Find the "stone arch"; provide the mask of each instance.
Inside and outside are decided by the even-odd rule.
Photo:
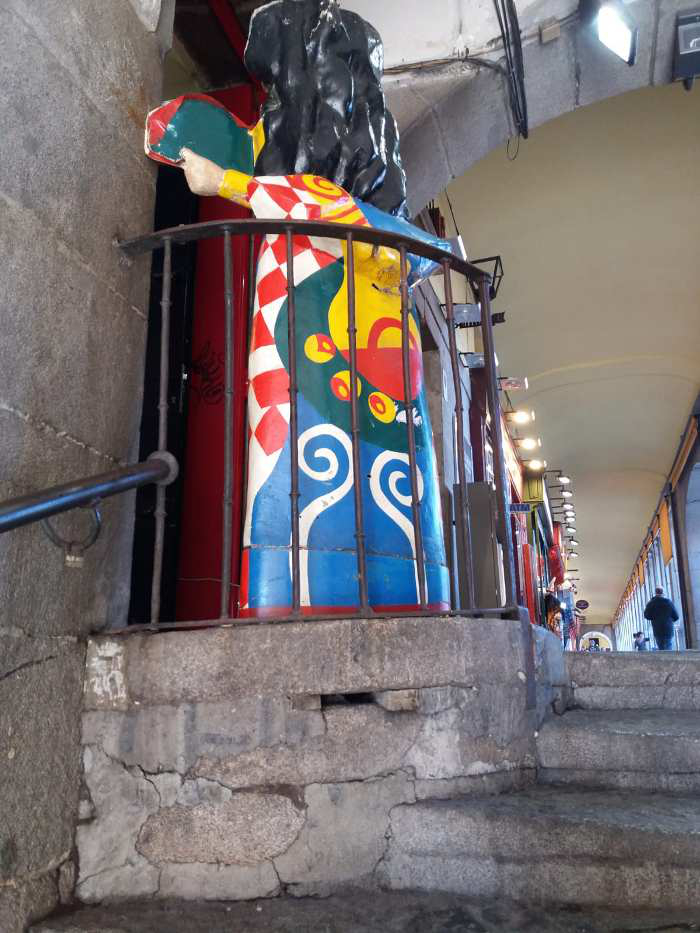
[[[531,129],[575,109],[629,91],[670,82],[676,14],[684,7],[683,0],[636,0],[628,8],[639,25],[638,61],[631,67],[620,61],[601,45],[588,25],[577,18],[562,27],[560,38],[543,46],[536,39],[523,46],[525,78]],[[450,82],[451,93],[430,103],[417,119],[403,131],[401,145],[403,162],[408,176],[409,206],[412,213],[416,214],[473,164],[494,149],[505,144],[513,132],[506,85],[500,73],[487,69],[463,73],[459,79]],[[407,73],[396,83],[399,91],[403,82],[421,85],[419,77]],[[542,3],[542,18],[546,18],[550,6],[555,14],[556,3]]]
[[[614,646],[611,636],[605,632],[598,630],[590,630],[581,634],[581,642],[582,648],[587,640],[591,638],[599,638],[601,650],[608,649],[613,650]]]

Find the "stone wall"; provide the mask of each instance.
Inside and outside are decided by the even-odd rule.
[[[149,263],[122,264],[113,237],[132,235],[151,229],[156,170],[142,155],[145,113],[160,100],[162,45],[169,24],[160,16],[158,34],[145,28],[133,5],[126,0],[8,0],[0,5],[0,56],[3,90],[0,100],[0,250],[2,257],[0,372],[0,500],[109,469],[134,455],[138,427],[147,318]],[[36,525],[0,536],[0,931],[11,933],[24,929],[26,920],[51,910],[61,890],[70,892],[80,767],[79,723],[85,637],[91,629],[122,620],[128,600],[131,501],[124,496],[103,506],[104,531],[80,570],[65,568],[62,555]],[[86,515],[55,520],[64,535],[85,534]],[[149,1],[153,18],[159,2]]]
[[[135,896],[244,899],[281,893],[322,894],[345,883],[372,885],[392,833],[391,814],[396,805],[473,794],[491,794],[521,787],[534,779],[533,741],[538,717],[527,705],[526,643],[520,623],[490,619],[407,619],[243,625],[214,630],[92,639],[88,652],[83,733],[84,780],[77,840],[79,859],[78,897],[87,902]],[[537,653],[543,710],[553,688],[543,680],[557,671],[554,656],[541,645]]]

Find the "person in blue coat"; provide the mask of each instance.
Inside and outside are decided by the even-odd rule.
[[[647,603],[644,613],[645,618],[651,622],[656,642],[659,650],[672,650],[674,634],[674,623],[680,618],[672,601],[664,597],[662,587],[656,587],[655,596]]]

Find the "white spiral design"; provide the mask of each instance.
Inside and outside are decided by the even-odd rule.
[[[416,598],[419,599],[419,586],[416,553],[415,532],[412,521],[387,497],[382,488],[382,474],[386,465],[398,461],[409,467],[409,458],[407,454],[386,450],[379,454],[373,462],[370,474],[370,490],[374,500],[381,510],[392,519],[406,536],[410,544],[414,563],[414,571],[416,587]],[[408,482],[410,487],[410,476],[400,470],[394,470],[388,475],[387,485],[395,501],[408,508],[412,507],[412,495],[402,493],[398,488],[398,483],[402,480]],[[422,500],[424,489],[424,483],[420,469],[416,466],[418,501]]]
[[[307,444],[316,437],[332,437],[340,443],[346,453],[348,473],[343,482],[338,486],[313,500],[302,510],[299,520],[300,544],[300,601],[302,606],[310,606],[309,567],[308,542],[312,525],[321,514],[344,497],[352,487],[354,478],[352,456],[352,443],[347,434],[335,425],[328,423],[314,426],[305,431],[298,439],[299,467],[307,475],[320,482],[329,482],[337,477],[340,465],[339,459],[335,451],[327,447],[321,447],[313,452],[313,459],[326,461],[327,465],[325,469],[314,468],[305,458]]]

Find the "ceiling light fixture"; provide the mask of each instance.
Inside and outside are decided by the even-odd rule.
[[[570,551],[567,555],[571,558],[578,558],[579,556],[579,554],[575,551]]]
[[[572,492],[568,490],[564,490],[563,492],[562,490],[562,497],[569,499],[573,497],[573,492]]]
[[[569,541],[570,545],[574,546],[575,547],[579,546],[579,542],[573,538],[570,538]]]
[[[638,27],[626,13],[618,3],[606,2],[600,6],[596,20],[597,37],[602,44],[630,66],[635,64],[637,51]]]
[[[571,483],[571,479],[568,475],[560,474],[559,474],[558,478],[558,482],[563,485],[567,485]]]

